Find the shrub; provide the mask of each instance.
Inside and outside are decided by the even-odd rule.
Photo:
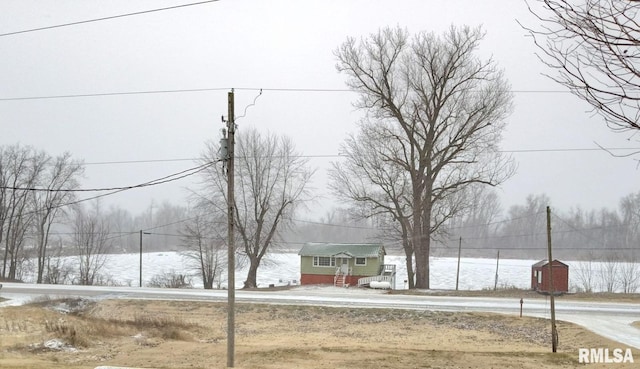
[[[157,275],[156,274],[146,286],[152,287],[159,288],[193,288],[192,282],[190,277],[184,274],[177,273],[174,271],[167,272]]]

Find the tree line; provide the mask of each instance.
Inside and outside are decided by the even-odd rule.
[[[105,209],[100,201],[78,202],[77,192],[83,169],[83,164],[68,153],[55,157],[29,147],[15,145],[0,147],[0,203],[2,270],[2,279],[21,279],[25,273],[34,274],[36,283],[65,283],[94,284],[109,283],[108,277],[102,274],[106,254],[138,252],[140,246],[139,231],[145,229],[144,251],[181,251],[186,258],[189,270],[181,273],[200,276],[206,288],[221,287],[226,269],[226,221],[224,191],[224,168],[220,164],[202,175],[202,187],[193,190],[188,207],[176,206],[166,202],[156,205],[152,203],[145,211],[134,217],[126,210],[113,206]],[[472,186],[466,194],[464,210],[451,217],[433,234],[433,255],[455,256],[462,238],[462,255],[469,257],[494,257],[497,250],[501,250],[503,257],[544,259],[546,253],[546,206],[554,204],[551,198],[543,194],[528,196],[523,203],[503,209],[496,193],[481,186]],[[250,275],[254,283],[259,265],[255,260],[274,250],[296,251],[303,242],[358,242],[384,240],[389,252],[403,252],[401,232],[394,232],[386,215],[366,216],[365,209],[355,206],[329,211],[317,221],[298,221],[291,211],[268,212],[278,202],[257,196],[264,184],[254,187],[255,194],[245,189],[241,214],[245,233],[237,251],[240,262],[252,263],[248,254],[253,252],[254,264]],[[552,233],[556,256],[573,260],[617,260],[636,261],[640,251],[640,192],[622,197],[616,209],[584,209],[577,207],[566,210],[553,208]],[[270,143],[277,146],[278,137],[251,130],[240,134],[240,146],[252,147]],[[216,158],[217,147],[211,142],[203,155],[203,162]],[[264,173],[264,166],[244,167],[248,178],[259,172]],[[278,200],[292,198],[303,204],[310,197],[293,196],[274,196]],[[62,262],[65,255],[75,255],[74,266]],[[261,155],[262,160],[274,156],[281,160],[285,155]],[[279,167],[269,160],[263,165],[273,168]],[[273,226],[275,219],[288,227]],[[311,171],[307,168],[302,179],[306,179]],[[289,173],[289,181],[296,177]]]
[[[471,256],[494,257],[499,249],[502,257],[546,259],[547,231],[546,206],[551,206],[552,212],[551,222],[554,256],[571,260],[616,260],[637,261],[640,256],[640,192],[627,195],[622,197],[617,208],[611,209],[607,208],[586,210],[578,206],[567,210],[554,208],[552,199],[543,194],[527,196],[523,204],[515,204],[503,211],[494,192],[488,191],[474,196],[476,204],[468,209],[465,213],[451,219],[446,225],[439,253],[449,255],[457,255],[460,237],[462,238],[464,255]]]

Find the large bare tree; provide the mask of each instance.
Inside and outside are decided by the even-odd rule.
[[[548,77],[566,87],[575,95],[589,103],[597,113],[601,114],[611,129],[618,131],[636,130],[640,129],[640,47],[640,25],[639,20],[640,2],[625,0],[538,0],[533,2],[529,8],[541,23],[535,27],[523,25],[530,33],[541,52],[538,57],[555,72]]]
[[[291,224],[291,218],[297,208],[311,199],[308,189],[309,182],[314,172],[308,166],[308,160],[296,151],[294,144],[288,137],[261,133],[255,129],[250,128],[239,131],[236,135],[235,170],[235,222],[243,254],[247,257],[249,265],[247,277],[244,283],[244,288],[257,288],[257,271],[262,259],[274,243],[278,241],[279,233]],[[205,180],[205,198],[212,203],[216,210],[226,215],[228,199],[226,191],[227,185],[226,171],[220,165],[207,170]],[[209,144],[203,159],[206,162],[218,161],[218,147],[214,144]]]
[[[336,51],[337,69],[348,76],[347,85],[361,95],[355,105],[366,112],[359,133],[350,137],[343,146],[345,162],[335,164],[332,173],[334,190],[352,201],[369,204],[372,214],[387,212],[400,224],[406,253],[415,255],[415,288],[429,288],[429,261],[431,240],[444,222],[460,210],[461,195],[470,184],[498,185],[512,175],[514,168],[511,159],[497,151],[506,118],[511,110],[511,92],[502,72],[491,59],[483,61],[474,54],[484,34],[480,28],[452,27],[441,35],[421,31],[413,36],[401,28],[387,28],[360,40],[349,38]]]
[[[36,235],[37,269],[37,283],[42,283],[46,277],[47,253],[51,228],[55,222],[60,220],[60,216],[65,214],[65,204],[70,203],[76,197],[73,191],[79,187],[79,177],[84,173],[84,168],[81,162],[73,160],[70,153],[65,153],[54,158],[47,155],[43,158],[45,166],[39,184],[42,191],[32,191],[33,210]]]
[[[51,228],[64,212],[63,206],[75,197],[72,191],[78,187],[78,179],[83,170],[81,163],[72,159],[70,154],[66,153],[54,158],[48,154],[28,146],[13,145],[0,148],[0,245],[4,246],[3,254],[2,277],[15,278],[22,259],[33,256],[25,252],[25,244],[32,240],[37,260],[37,282],[42,283],[44,277],[48,243]],[[35,236],[30,240],[30,233]]]
[[[45,168],[46,154],[39,152],[28,146],[13,145],[5,148],[0,148],[0,243],[4,246],[3,255],[2,278],[16,279],[18,270],[21,266],[22,260],[27,257],[24,252],[26,237],[34,222],[34,214],[29,189],[34,188],[38,185],[41,174]]]
[[[359,212],[366,217],[380,216],[387,213],[389,221],[380,228],[386,240],[400,243],[405,253],[409,287],[413,289],[414,283],[413,257],[414,251],[411,235],[413,225],[411,216],[413,212],[410,173],[401,165],[396,164],[400,160],[402,148],[400,140],[393,139],[402,135],[399,128],[391,122],[380,123],[364,121],[360,126],[360,131],[358,135],[349,135],[342,147],[342,152],[348,155],[348,161],[341,164],[333,162],[333,168],[328,172],[331,179],[330,187],[341,200],[367,204],[370,211]]]

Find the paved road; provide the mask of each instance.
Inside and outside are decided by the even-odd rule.
[[[236,291],[236,301],[250,303],[349,307],[449,311],[486,312],[509,314],[519,314],[519,299],[509,298],[435,296],[425,295],[389,295],[381,291],[353,289],[330,288],[309,288],[305,287],[282,291]],[[226,301],[227,291],[211,290],[162,289],[127,287],[108,287],[22,284],[5,283],[0,292],[0,296],[13,299],[4,305],[13,303],[18,304],[41,296],[58,297],[123,298],[146,299],[211,301],[221,302]],[[640,320],[640,304],[628,303],[571,301],[563,298],[556,300],[556,319],[572,322],[583,326],[599,334],[640,350],[640,330],[631,326],[631,322]],[[524,300],[524,315],[547,318],[550,316],[548,301],[542,298]]]

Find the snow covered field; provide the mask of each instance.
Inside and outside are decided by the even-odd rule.
[[[294,253],[275,253],[267,256],[258,271],[258,286],[297,284],[300,279],[300,257]],[[194,275],[192,281],[195,288],[202,288],[202,281],[191,268],[182,255],[176,252],[143,253],[143,283],[147,284],[154,276],[169,272]],[[494,287],[496,270],[496,259],[462,258],[460,266],[459,290],[479,290]],[[123,254],[109,255],[107,263],[101,273],[118,284],[137,286],[139,282],[139,254]],[[498,288],[511,287],[530,288],[531,265],[540,260],[501,259],[498,268]],[[435,258],[431,259],[431,288],[436,289],[455,289],[457,262],[456,258]],[[397,268],[396,289],[406,289],[407,273],[403,256],[387,255],[384,261],[388,264],[395,264]],[[579,285],[576,272],[581,266],[579,262],[563,261],[570,265],[570,289]],[[247,267],[236,270],[236,287],[241,288],[247,272]],[[592,262],[595,275],[604,266],[600,263]],[[76,259],[69,257],[66,262],[73,265]],[[599,286],[596,282],[593,289],[598,290]],[[25,281],[31,281],[28,276]],[[597,275],[593,276],[597,280]]]

